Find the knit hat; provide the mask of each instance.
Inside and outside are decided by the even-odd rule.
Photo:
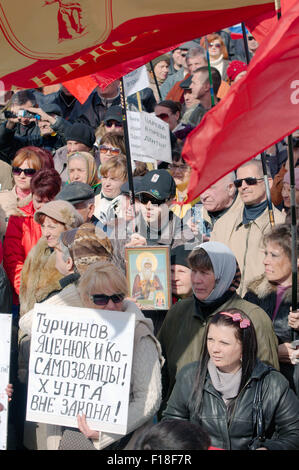
[[[247,70],[247,64],[243,62],[238,60],[234,60],[228,65],[226,73],[227,73],[227,77],[232,81],[242,72]]]
[[[83,220],[81,216],[77,211],[72,204],[66,201],[60,200],[55,200],[44,204],[41,209],[35,212],[34,217],[35,221],[39,224],[43,223],[39,220],[43,214],[65,225],[66,229],[77,227],[83,223]]]
[[[79,181],[75,181],[64,185],[63,189],[56,195],[55,200],[62,200],[70,202],[73,205],[86,201],[95,197],[94,190],[87,184]]]
[[[184,266],[188,268],[190,268],[188,261],[188,257],[189,255],[192,251],[192,249],[187,249],[185,245],[184,246],[183,244],[178,246],[171,250],[171,265],[179,265]]]
[[[296,190],[299,190],[299,168],[295,168],[294,171],[295,186]],[[290,184],[290,172],[287,172],[284,176],[283,182]]]
[[[79,227],[62,233],[60,237],[61,241],[68,249],[76,270],[81,274],[86,270],[88,266],[96,262],[103,261],[112,261],[113,257],[113,248],[109,239],[102,230],[91,223],[84,223]]]
[[[85,124],[81,123],[75,123],[70,126],[70,128],[66,130],[65,135],[66,140],[69,141],[69,140],[79,142],[85,144],[87,147],[92,148],[96,139],[95,138],[95,134],[93,128]]]

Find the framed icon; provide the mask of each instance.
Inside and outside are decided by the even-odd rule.
[[[158,310],[166,310],[170,308],[171,304],[170,251],[169,247],[155,246],[131,248],[125,248],[126,264],[126,273],[129,289],[129,296],[134,298],[143,306],[147,309]]]

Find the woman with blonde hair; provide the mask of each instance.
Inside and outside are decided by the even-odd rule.
[[[100,138],[98,147],[100,152],[100,160],[102,165],[107,161],[112,158],[121,154],[126,155],[126,150],[125,145],[124,136],[116,133],[106,133]]]
[[[78,425],[83,446],[85,440],[89,449],[91,441],[96,449],[114,450],[131,449],[137,435],[152,419],[159,407],[161,398],[161,366],[163,361],[160,346],[153,333],[152,321],[144,316],[134,303],[125,299],[128,293],[128,288],[126,278],[122,272],[113,264],[108,262],[101,262],[90,265],[80,279],[78,290],[84,307],[94,309],[135,313],[135,328],[133,348],[133,356],[128,416],[127,436],[123,436],[105,432],[100,432],[90,429],[85,415],[78,416]],[[75,450],[75,448],[67,447],[61,428],[59,436],[57,426],[53,434],[48,435],[48,449],[63,449]],[[133,438],[133,431],[138,430]]]
[[[69,178],[69,182],[79,181],[88,184],[94,191],[95,195],[101,191],[101,186],[100,181],[98,177],[98,172],[97,167],[94,156],[90,153],[81,151],[79,152],[75,152],[68,155],[68,159],[67,166]]]

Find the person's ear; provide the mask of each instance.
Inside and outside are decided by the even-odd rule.
[[[88,218],[91,218],[93,216],[95,208],[95,204],[93,203],[89,205],[88,212]]]
[[[71,257],[68,257],[67,261],[66,262],[67,269],[69,272],[73,271],[74,265],[73,261]]]
[[[234,183],[230,182],[232,183],[229,183],[227,187],[228,189],[228,193],[230,197],[233,197],[235,195],[236,189]]]

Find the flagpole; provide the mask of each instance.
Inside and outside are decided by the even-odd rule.
[[[278,21],[281,17],[281,4],[280,0],[275,0],[275,8]]]
[[[160,89],[158,83],[152,62],[151,60],[150,62],[151,71],[153,75],[153,76],[156,86],[160,101],[162,101],[162,97]]]
[[[209,78],[210,87],[211,101],[211,106],[214,107],[215,105],[215,100],[213,84],[211,70],[210,57],[208,47],[209,49],[209,45],[208,41],[207,36],[205,36],[206,50],[208,66]]]
[[[265,187],[266,191],[266,196],[269,218],[271,227],[274,227],[275,224],[273,208],[270,189],[268,176],[267,172],[267,168],[265,152],[261,152],[261,159],[263,171]],[[242,28],[243,38],[245,50],[247,65],[249,64],[250,60],[248,44],[247,39],[246,30],[244,22],[242,22]]]
[[[129,142],[128,126],[127,117],[125,98],[124,88],[123,77],[121,77],[120,84],[120,94],[122,113],[122,120],[124,132],[124,136],[126,151],[127,167],[128,173],[129,193],[130,199],[130,203],[133,207],[134,216],[135,218],[135,197],[133,179],[132,167],[131,160],[131,156]]]

